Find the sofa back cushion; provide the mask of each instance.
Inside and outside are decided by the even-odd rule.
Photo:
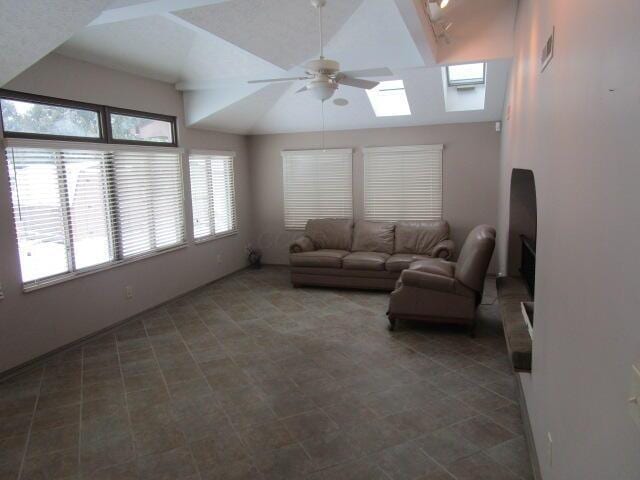
[[[353,222],[351,219],[343,219],[327,218],[325,219],[313,219],[308,221],[305,230],[305,235],[310,238],[316,249],[321,249],[350,250],[352,242]]]
[[[449,238],[449,226],[447,222],[443,220],[433,220],[429,221],[404,221],[396,223],[395,236],[395,253],[410,253],[426,255],[431,255],[434,248],[438,243]]]
[[[352,251],[357,252],[375,252],[392,254],[394,246],[394,237],[395,225],[392,223],[363,221],[359,221],[355,224]]]

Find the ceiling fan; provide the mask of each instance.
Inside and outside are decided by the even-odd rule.
[[[334,60],[326,59],[323,54],[322,8],[326,5],[326,0],[311,0],[311,5],[317,9],[319,14],[320,46],[320,58],[310,61],[304,65],[306,76],[253,80],[248,81],[248,83],[266,83],[305,80],[311,80],[295,93],[307,91],[323,102],[332,97],[341,84],[368,90],[376,87],[380,82],[363,79],[358,77],[373,77],[392,76],[393,72],[387,68],[381,68],[353,71],[340,71],[340,64]]]

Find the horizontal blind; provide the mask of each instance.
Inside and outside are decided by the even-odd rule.
[[[26,141],[11,140],[6,149],[23,284],[26,290],[58,279],[123,261],[138,255],[151,253],[184,242],[184,232],[180,154],[175,151],[106,149],[104,145],[79,144],[78,148],[54,142],[32,142],[37,146],[29,146]]]
[[[328,149],[324,150],[283,151],[284,210],[285,228],[292,229],[303,229],[309,219],[322,218],[351,218],[353,214],[352,185],[352,149]]]
[[[375,221],[425,220],[442,218],[442,145],[417,145],[413,146],[364,148],[364,168],[365,172],[364,189],[364,201],[365,219]]]
[[[237,229],[234,170],[234,152],[192,152],[189,156],[194,233],[194,238],[199,239],[234,233]]]
[[[175,246],[184,242],[183,193],[180,154],[175,151],[151,150],[117,150],[113,152],[115,175],[115,196],[117,200],[117,215],[121,227],[119,238],[115,242],[120,242],[123,258],[129,258],[134,256]]]

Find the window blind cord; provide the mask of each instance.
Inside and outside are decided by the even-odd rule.
[[[16,169],[16,163],[13,154],[13,150],[11,150],[12,163],[12,167],[14,172],[15,185],[16,193],[17,207],[20,220],[22,220],[23,219],[21,207],[20,190],[18,183],[18,177]]]

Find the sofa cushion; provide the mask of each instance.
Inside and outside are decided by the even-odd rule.
[[[352,242],[353,221],[350,219],[338,219],[329,218],[325,219],[313,219],[308,221],[305,230],[305,235],[311,239],[316,249],[350,250]]]
[[[454,263],[435,258],[432,258],[424,260],[417,260],[411,263],[409,267],[409,270],[417,271],[453,278],[455,272]]]
[[[342,268],[342,259],[350,252],[342,250],[338,250],[324,249],[325,250],[320,250],[290,254],[290,265],[298,267],[315,267],[338,268]]]
[[[389,254],[376,252],[355,252],[348,255],[342,259],[342,265],[344,269],[355,270],[377,270],[384,271],[386,261],[390,256]]]
[[[404,270],[408,268],[414,261],[421,260],[430,259],[430,257],[424,255],[408,254],[394,254],[388,258],[386,262],[385,267],[387,271],[395,272]]]
[[[377,252],[389,254],[393,254],[394,242],[394,236],[395,224],[382,222],[359,221],[354,225],[353,245],[351,250],[355,252]]]
[[[396,223],[395,236],[395,253],[409,253],[425,255],[431,255],[434,247],[440,242],[449,238],[449,226],[447,222],[443,220],[434,220],[430,221],[405,221]]]

